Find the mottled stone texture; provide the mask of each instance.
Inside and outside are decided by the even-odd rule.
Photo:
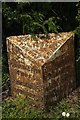
[[[59,101],[63,98],[66,97],[76,86],[75,71],[74,48],[74,34],[71,32],[64,32],[66,33],[53,34],[55,33],[49,34],[49,38],[44,38],[44,35],[40,34],[41,35],[36,35],[36,40],[35,40],[29,35],[11,36],[7,38],[7,47],[9,62],[9,67],[11,79],[11,91],[13,96],[18,95],[16,94],[24,95],[30,99],[31,101],[32,99],[32,105],[36,106],[37,108],[44,109],[42,108],[48,109],[53,106]]]

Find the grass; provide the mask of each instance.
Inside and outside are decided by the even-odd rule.
[[[33,118],[55,118],[56,120],[60,118],[64,118],[62,116],[62,112],[70,113],[70,117],[68,118],[80,118],[80,103],[73,104],[68,101],[70,100],[66,99],[62,100],[54,109],[55,110],[52,110],[48,113],[47,113],[44,111],[38,111],[34,108],[31,108],[30,104],[29,106],[29,101],[24,97],[18,96],[17,97],[13,99],[14,98],[8,98],[4,100],[2,104],[3,110],[3,118],[30,118],[28,119]]]

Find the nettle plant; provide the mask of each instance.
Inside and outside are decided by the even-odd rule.
[[[58,18],[51,16],[53,17],[51,17],[46,20],[44,15],[41,13],[36,12],[32,11],[34,12],[29,14],[26,13],[21,15],[21,19],[23,23],[23,34],[27,32],[33,36],[31,37],[35,40],[37,40],[35,36],[35,34],[42,33],[44,34],[44,37],[48,38],[49,37],[48,34],[49,32],[53,33],[52,32],[58,33],[59,26],[57,24],[57,20],[56,19]]]
[[[30,10],[30,11],[26,9],[29,7],[30,3],[15,3],[17,4],[13,3],[15,4],[15,8],[9,5],[5,3],[3,5],[3,17],[5,21],[6,25],[5,26],[6,30],[8,30],[12,31],[11,26],[13,26],[14,30],[15,30],[17,26],[19,31],[20,29],[21,34],[31,34],[35,41],[36,39],[35,34],[37,34],[41,33],[45,34],[45,37],[49,37],[48,35],[49,31],[50,33],[54,32],[57,33],[58,31],[59,28],[60,30],[58,23],[57,23],[59,19],[59,17],[53,16],[46,18],[46,15],[44,15],[45,13],[43,12],[42,14],[40,11]],[[14,27],[13,25],[15,25],[15,29]]]

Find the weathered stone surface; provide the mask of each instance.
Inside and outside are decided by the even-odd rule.
[[[32,102],[36,107],[40,108],[44,108],[48,109],[53,106],[59,101],[63,98],[67,96],[76,86],[75,71],[74,49],[74,34],[71,32],[64,32],[66,33],[53,34],[55,33],[49,34],[50,38],[48,39],[44,39],[46,38],[41,39],[44,35],[41,34],[37,36],[37,41],[33,40],[30,35],[12,36],[8,37],[7,40],[7,47],[9,62],[9,67],[11,79],[11,90],[13,95],[22,94],[29,98],[34,102]]]

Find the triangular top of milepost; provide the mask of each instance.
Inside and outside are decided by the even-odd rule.
[[[49,38],[45,38],[44,36],[46,35],[43,34],[35,35],[36,39],[35,41],[35,38],[31,37],[31,35],[25,35],[13,36],[7,37],[7,40],[13,44],[14,44],[22,50],[23,54],[25,54],[25,56],[28,56],[38,64],[41,65],[43,65],[48,59],[49,61],[49,57],[50,59],[52,55],[55,54],[56,51],[67,41],[70,37],[74,35],[74,33],[72,32],[64,32],[56,34],[54,33],[50,33],[48,34]]]

